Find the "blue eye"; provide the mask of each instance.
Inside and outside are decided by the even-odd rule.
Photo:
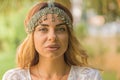
[[[59,32],[63,32],[67,30],[66,29],[61,27],[62,28],[57,28],[58,33]]]
[[[60,28],[60,31],[65,31],[65,28]]]
[[[47,32],[49,30],[46,28],[40,28],[39,31],[43,32]]]

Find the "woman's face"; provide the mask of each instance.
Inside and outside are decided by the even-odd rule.
[[[57,16],[58,15],[52,14],[54,15],[49,14],[48,13],[47,18],[46,20],[42,20],[42,21],[39,26],[38,25],[35,29],[34,36],[34,40],[35,48],[39,54],[41,56],[39,57],[50,58],[56,58],[62,56],[62,58],[64,54],[68,47],[68,32],[67,27],[64,22],[58,19]],[[53,22],[52,19],[55,19]]]

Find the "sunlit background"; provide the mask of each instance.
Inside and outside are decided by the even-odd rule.
[[[70,9],[74,17],[74,29],[75,31],[77,36],[88,53],[89,57],[89,63],[97,68],[102,69],[101,74],[103,78],[103,80],[120,80],[120,0],[55,0],[61,3],[69,9]],[[46,0],[0,0],[0,80],[1,80],[3,75],[8,69],[15,68],[15,61],[16,51],[18,46],[23,40],[26,36],[26,34],[24,28],[24,20],[26,15],[28,11],[31,7],[33,5],[37,2],[40,1],[48,1]]]

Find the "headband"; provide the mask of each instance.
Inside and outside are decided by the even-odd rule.
[[[47,15],[50,14],[57,14],[58,19],[63,21],[64,22],[69,26],[67,27],[72,27],[72,22],[70,18],[67,14],[66,12],[59,8],[54,6],[54,4],[49,4],[48,2],[48,6],[40,10],[32,16],[30,20],[27,25],[27,32],[29,33],[33,32],[36,26],[38,26],[44,19],[44,21],[47,20]],[[52,19],[53,22],[55,20],[53,16]]]

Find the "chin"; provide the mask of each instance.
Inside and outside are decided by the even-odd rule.
[[[50,59],[57,59],[65,56],[63,55],[65,54],[58,54],[58,52],[56,53],[46,53],[48,54],[43,56]]]

